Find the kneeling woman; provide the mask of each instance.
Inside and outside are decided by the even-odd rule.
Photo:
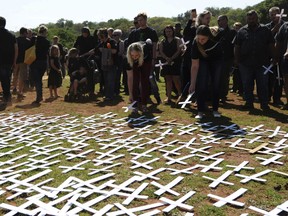
[[[129,96],[131,102],[134,101],[141,102],[142,106],[141,107],[142,112],[147,112],[147,103],[149,96],[149,90],[150,86],[149,81],[149,77],[151,70],[151,62],[145,58],[147,56],[146,53],[149,52],[149,45],[141,42],[136,42],[128,46],[127,52],[127,56],[126,69],[128,78],[128,82]],[[138,111],[135,108],[134,111]],[[140,94],[140,99],[139,97]]]
[[[207,99],[207,95],[209,94],[208,84],[211,83],[212,93],[212,99],[213,117],[222,117],[218,111],[219,101],[220,77],[223,58],[221,46],[219,42],[215,42],[212,34],[209,27],[204,25],[200,25],[197,29],[195,38],[192,45],[192,53],[191,80],[189,90],[190,93],[193,93],[196,89],[197,97],[197,107],[198,113],[195,118],[202,120],[206,106],[205,103]]]

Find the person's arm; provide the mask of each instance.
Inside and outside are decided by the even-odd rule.
[[[176,38],[177,44],[177,50],[174,54],[170,59],[171,62],[173,62],[173,60],[177,58],[180,54],[182,52],[182,48],[180,46],[182,42],[181,41],[179,38]]]
[[[54,63],[54,59],[51,58],[50,60],[50,64],[51,68],[58,72],[59,73],[61,73],[61,71],[59,67],[58,69]]]
[[[235,45],[234,48],[234,63],[236,67],[238,67],[240,59],[240,46],[239,45]]]
[[[166,60],[168,63],[169,58],[167,57],[163,51],[163,42],[161,41],[159,45],[159,50],[160,56]]]
[[[191,93],[195,92],[196,83],[199,67],[199,59],[192,59],[191,74],[191,78],[190,82],[189,93]]]

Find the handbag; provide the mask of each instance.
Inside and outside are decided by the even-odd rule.
[[[36,45],[34,45],[32,46],[26,50],[25,51],[24,63],[28,65],[31,65],[36,59]]]

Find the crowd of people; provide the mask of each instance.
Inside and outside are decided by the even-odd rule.
[[[265,25],[259,23],[258,14],[253,10],[247,12],[245,25],[237,22],[230,28],[228,24],[228,17],[224,14],[217,17],[218,26],[210,27],[211,12],[205,11],[197,15],[195,10],[191,10],[191,17],[183,30],[180,23],[168,25],[163,29],[163,35],[157,35],[156,31],[148,25],[147,13],[139,13],[134,19],[134,26],[126,39],[122,39],[122,29],[102,28],[91,33],[89,27],[83,27],[72,48],[65,52],[65,48],[59,43],[59,39],[56,35],[51,42],[47,39],[48,29],[42,24],[38,29],[38,33],[33,35],[30,30],[24,27],[20,29],[20,34],[17,38],[5,28],[6,22],[5,18],[0,17],[0,77],[3,93],[3,100],[6,104],[11,102],[11,92],[17,94],[17,99],[24,100],[24,86],[28,83],[36,88],[36,97],[32,104],[40,104],[43,99],[43,75],[47,70],[50,98],[59,98],[58,89],[67,73],[70,78],[69,95],[75,99],[81,94],[79,86],[84,86],[92,99],[95,95],[95,72],[89,62],[92,58],[100,75],[99,81],[99,90],[105,101],[113,101],[120,91],[123,84],[124,93],[129,95],[129,103],[133,103],[133,112],[149,112],[147,105],[150,95],[154,95],[157,104],[163,103],[168,104],[177,103],[189,94],[194,94],[196,101],[198,114],[194,118],[202,119],[208,109],[207,101],[211,100],[213,117],[222,117],[218,110],[220,102],[225,105],[229,92],[236,93],[245,100],[244,109],[254,109],[254,81],[256,81],[257,93],[261,110],[266,111],[270,109],[269,102],[284,109],[288,109],[288,22],[283,21],[278,7],[272,7],[269,11],[271,22]],[[25,51],[34,44],[36,48],[36,60],[30,65],[25,64]],[[166,99],[161,100],[157,83],[160,76],[164,77],[166,88]],[[287,101],[280,101],[284,89]],[[233,77],[233,87],[229,89],[231,73]],[[173,91],[177,97],[173,103]]]

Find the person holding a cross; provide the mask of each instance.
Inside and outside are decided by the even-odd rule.
[[[279,31],[276,35],[276,51],[278,58],[277,58],[282,70],[284,82],[284,89],[286,97],[287,102],[286,103],[283,107],[283,109],[287,110],[288,108],[288,22],[285,22],[281,27]]]

